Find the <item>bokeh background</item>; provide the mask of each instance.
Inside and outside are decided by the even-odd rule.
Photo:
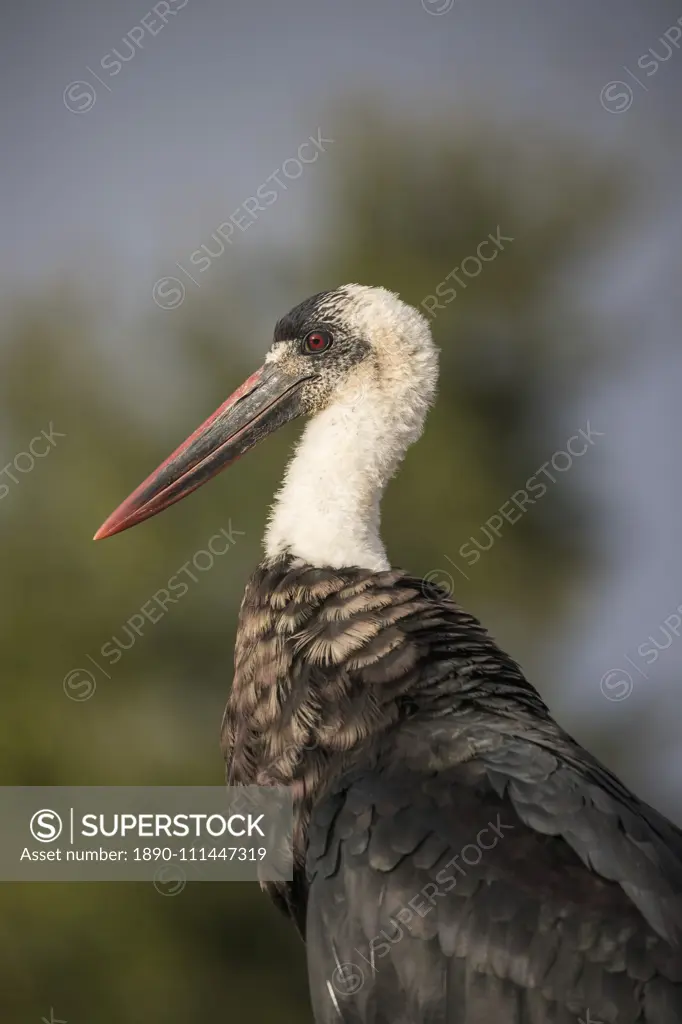
[[[431,323],[443,356],[440,402],[384,502],[384,532],[392,562],[445,581],[523,665],[563,725],[614,769],[639,795],[682,823],[681,631],[674,616],[682,601],[681,474],[682,159],[680,125],[682,7],[677,3],[624,0],[347,0],[263,0],[247,6],[221,0],[149,1],[28,0],[3,11],[0,385],[1,689],[0,784],[221,784],[218,728],[229,687],[236,613],[246,578],[257,561],[268,504],[300,427],[292,426],[187,501],[136,529],[97,546],[89,538],[105,517],[261,360],[277,318],[308,294],[348,281],[386,285],[417,306],[493,232],[513,239],[436,310]],[[0,1020],[14,1023],[58,1019],[77,1024],[310,1021],[302,945],[255,885],[194,883],[171,898],[144,884],[16,885],[0,884]],[[596,440],[536,502],[490,546],[484,523],[588,422]],[[138,637],[125,624],[219,529],[232,527],[237,541]],[[328,143],[300,173],[288,160],[318,130]],[[249,218],[242,204],[277,173],[276,199]],[[235,212],[240,223],[221,254],[217,229]],[[28,445],[44,430],[54,438],[46,456],[33,458]],[[470,566],[460,548],[490,547]],[[121,652],[114,665],[100,654],[106,643]]]

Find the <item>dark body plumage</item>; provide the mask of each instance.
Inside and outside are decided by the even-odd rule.
[[[223,741],[233,784],[290,785],[295,795],[294,882],[267,888],[306,938],[313,1009],[318,1024],[343,1021],[361,1024],[500,1024],[682,1024],[682,832],[641,801],[555,724],[538,694],[477,621],[436,588],[398,571],[314,568],[284,556],[259,567],[246,588],[236,644],[234,684],[224,718]]]

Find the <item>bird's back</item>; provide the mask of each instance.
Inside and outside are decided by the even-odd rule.
[[[577,1024],[578,1020],[619,1024],[680,1024],[682,1017],[682,833],[636,797],[557,726],[515,663],[498,649],[479,623],[437,590],[400,572],[316,569],[285,557],[259,568],[247,587],[240,619],[234,687],[226,713],[224,734],[232,781],[291,785],[297,806],[294,882],[272,892],[305,933],[316,1022],[479,1024]]]

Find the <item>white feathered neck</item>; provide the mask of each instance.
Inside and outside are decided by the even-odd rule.
[[[369,357],[353,368],[328,405],[308,422],[275,500],[265,538],[266,555],[272,559],[285,551],[315,566],[359,566],[379,571],[390,567],[380,535],[380,501],[385,488],[410,445],[421,435],[426,414],[434,398],[437,378],[437,353],[426,318],[384,289],[349,286],[349,321],[356,336],[365,338],[372,345]]]

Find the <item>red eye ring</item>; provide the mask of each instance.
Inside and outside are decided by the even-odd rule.
[[[332,336],[328,331],[322,330],[311,331],[304,339],[302,346],[302,352],[305,354],[319,354],[327,350],[332,344]]]

